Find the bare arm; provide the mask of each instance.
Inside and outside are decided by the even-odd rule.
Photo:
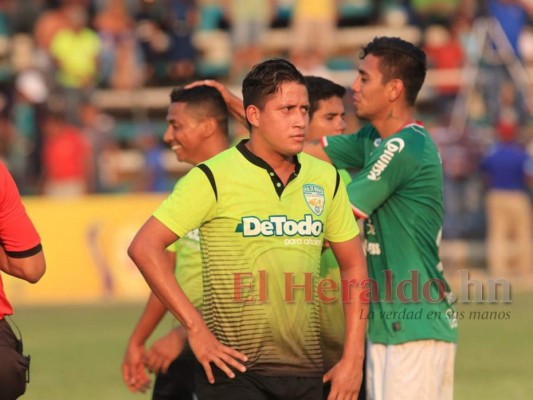
[[[130,391],[135,392],[139,391],[143,392],[147,390],[150,384],[150,379],[147,375],[144,367],[146,358],[145,343],[164,316],[166,312],[166,308],[154,294],[150,293],[146,306],[141,316],[130,337],[122,365],[122,373],[123,379]],[[175,259],[175,252],[167,252],[168,263],[167,267],[170,271],[174,271]]]
[[[144,344],[155,329],[164,316],[167,310],[161,301],[152,293],[150,293],[147,303],[143,312],[131,336],[130,341],[139,344]],[[167,266],[170,271],[174,271],[175,253],[166,251],[168,261]]]
[[[185,87],[190,88],[203,85],[212,87],[218,90],[222,96],[226,104],[231,115],[239,121],[243,126],[247,127],[247,123],[242,99],[230,91],[227,87],[215,80],[202,80],[198,81],[195,81]]]
[[[7,274],[26,281],[32,283],[38,282],[45,272],[46,268],[46,264],[44,254],[42,250],[32,256],[20,258],[11,257],[6,254],[4,247],[0,245],[0,270]]]
[[[198,360],[202,365],[210,382],[214,382],[210,361],[231,377],[235,376],[229,367],[230,365],[244,372],[245,368],[239,361],[248,360],[242,353],[221,344],[208,329],[201,315],[192,304],[178,284],[174,275],[166,266],[165,249],[179,237],[155,218],[151,217],[139,231],[133,240],[128,250],[129,255],[141,272],[153,292],[181,323],[187,331],[190,346]]]
[[[313,140],[305,142],[303,150],[306,153],[317,158],[332,164],[332,162],[329,157],[324,150],[321,144],[319,139],[315,140]]]
[[[345,343],[342,358],[333,368],[324,375],[324,381],[332,380],[332,385],[329,399],[343,398],[350,399],[356,399],[362,380],[362,365],[364,357],[364,345],[368,308],[368,304],[361,301],[363,289],[361,283],[368,279],[366,260],[360,240],[358,236],[349,241],[338,243],[330,242],[330,245],[339,264],[341,274],[344,311],[346,324],[345,333]]]

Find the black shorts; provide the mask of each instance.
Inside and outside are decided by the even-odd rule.
[[[248,371],[244,373],[235,372],[235,378],[231,379],[226,374],[216,367],[212,365],[215,381],[214,385],[209,383],[202,366],[196,362],[195,373],[196,371],[196,386],[198,400],[272,400],[276,399],[291,400],[322,400],[322,392],[323,388],[322,377],[317,377],[313,378],[292,376],[270,376],[260,375],[252,371]]]
[[[5,319],[0,319],[0,399],[5,400],[11,400],[16,399],[24,393],[26,389],[26,384],[27,372],[29,365],[28,361],[19,350],[19,346],[18,341],[10,326]]]
[[[184,351],[180,356],[171,363],[167,372],[157,374],[152,396],[152,400],[193,400],[195,388],[195,367],[196,361],[193,354],[189,351]]]

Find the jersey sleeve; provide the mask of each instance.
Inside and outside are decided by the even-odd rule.
[[[18,190],[14,181],[4,165],[0,162],[0,241],[8,256],[18,258],[28,257],[38,253],[42,248],[40,238],[21,201]]]
[[[328,216],[325,232],[325,239],[332,242],[342,242],[350,240],[359,234],[359,229],[353,214],[348,198],[345,186],[341,183],[338,187],[337,191],[332,200],[332,204],[330,212]]]
[[[368,144],[368,142],[372,140],[367,129],[363,128],[357,133],[345,135],[325,136],[321,138],[321,143],[324,150],[336,168],[340,169],[349,168],[361,168],[365,163],[365,149]]]
[[[385,141],[378,146],[366,165],[353,179],[347,186],[348,196],[356,215],[363,218],[370,216],[374,210],[384,203],[387,198],[393,193],[405,182],[413,177],[419,171],[423,150],[420,142],[399,136],[395,136]]]
[[[213,216],[216,208],[216,198],[212,187],[208,179],[203,171],[196,167],[189,171],[189,173],[178,182],[170,196],[154,211],[153,216],[180,237],[184,236],[189,232],[199,227]]]

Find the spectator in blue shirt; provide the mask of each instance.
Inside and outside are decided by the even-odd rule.
[[[504,276],[514,272],[524,275],[532,271],[533,223],[531,199],[528,192],[528,188],[533,176],[532,160],[526,151],[516,142],[517,126],[509,125],[499,125],[497,129],[499,140],[484,157],[481,164],[482,171],[486,174],[488,187],[487,202],[487,215],[488,229],[487,236],[488,262],[489,272],[494,276]]]

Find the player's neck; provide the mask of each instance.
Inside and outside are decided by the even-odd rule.
[[[215,156],[230,147],[229,140],[226,136],[219,135],[212,137],[205,143],[203,147],[204,151],[203,153],[201,162],[205,161]]]
[[[267,163],[274,171],[282,181],[285,185],[291,174],[295,171],[295,155],[287,156],[280,154],[276,152],[266,150],[261,146],[257,146],[252,139],[245,144],[248,150]]]
[[[372,125],[375,127],[379,134],[383,139],[387,138],[395,134],[408,125],[415,122],[414,114],[412,109],[408,109],[401,112],[394,110],[390,110],[384,118],[372,121]]]

